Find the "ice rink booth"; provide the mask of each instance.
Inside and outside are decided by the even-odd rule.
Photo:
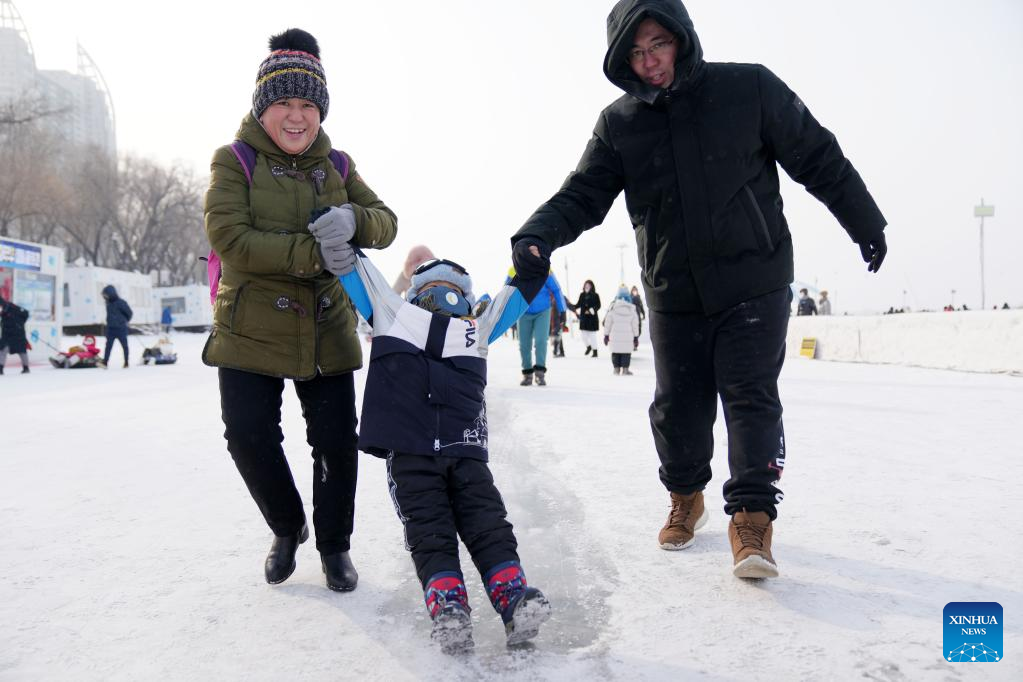
[[[209,286],[195,284],[175,286],[157,287],[152,288],[154,303],[160,316],[164,308],[169,306],[172,316],[172,325],[174,329],[189,331],[208,331],[212,326],[213,321],[212,306],[210,302]]]
[[[62,300],[58,295],[63,286],[64,270],[64,251],[58,247],[6,238],[1,238],[0,243],[0,295],[28,311],[29,317],[26,323],[26,334],[32,347],[29,353],[31,363],[45,363],[52,350],[47,344],[60,347],[60,321],[63,315]],[[10,362],[19,363],[15,356]]]
[[[151,327],[154,331],[160,320],[160,311],[154,302],[152,282],[150,275],[94,266],[72,264],[65,265],[63,291],[63,329],[65,334],[74,335],[88,333],[101,334],[105,333],[106,307],[101,292],[108,285],[113,285],[121,298],[127,301],[133,312],[130,328]]]

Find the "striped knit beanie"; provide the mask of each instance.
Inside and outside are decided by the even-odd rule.
[[[325,76],[320,60],[318,43],[312,35],[300,29],[289,29],[282,33],[271,37],[269,41],[270,54],[260,65],[253,97],[252,114],[258,119],[273,102],[288,98],[301,98],[314,102],[319,109],[321,123],[328,113],[329,100]]]

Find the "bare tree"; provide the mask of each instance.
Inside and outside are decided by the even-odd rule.
[[[202,184],[193,172],[179,165],[165,167],[145,158],[125,157],[119,166],[99,148],[72,145],[60,135],[60,125],[43,125],[43,119],[67,114],[67,108],[48,107],[42,99],[28,97],[0,104],[0,234],[63,247],[68,262],[82,258],[92,265],[144,272],[158,271],[162,284],[204,283],[206,266],[198,259],[209,251],[202,224]]]
[[[25,223],[42,216],[46,206],[46,198],[55,183],[55,170],[59,140],[52,134],[45,131],[38,123],[43,118],[60,113],[58,109],[47,109],[33,98],[0,104],[0,236],[24,236]]]
[[[187,280],[204,240],[202,228],[201,189],[193,174],[179,165],[164,167],[143,159],[129,158],[122,165],[117,217],[111,237],[115,267],[146,272],[167,270],[175,284]]]
[[[111,237],[117,218],[119,186],[117,170],[104,154],[89,153],[88,149],[77,148],[68,152],[64,160],[62,176],[63,183],[48,217],[71,239],[58,244],[66,249],[69,262],[81,257],[93,265],[113,267]]]
[[[39,94],[30,92],[11,100],[0,102],[0,136],[5,128],[9,130],[26,125],[33,125],[43,118],[63,115],[69,113],[72,108],[68,105],[54,105]]]

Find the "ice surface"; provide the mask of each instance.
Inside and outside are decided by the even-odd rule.
[[[249,680],[580,679],[868,679],[879,680],[1020,679],[1023,675],[1020,562],[1019,488],[1023,379],[1009,376],[789,359],[782,377],[788,457],[774,547],[781,578],[748,583],[733,577],[720,491],[727,474],[724,425],[716,429],[715,477],[707,491],[710,520],[693,547],[677,553],[660,550],[655,538],[670,505],[659,480],[646,413],[654,384],[648,344],[633,356],[633,377],[612,376],[609,357],[586,358],[578,340],[566,339],[567,358],[548,357],[548,387],[519,387],[517,345],[505,338],[492,347],[489,393],[492,469],[514,522],[528,579],[548,595],[555,613],[528,650],[508,652],[499,622],[464,551],[477,651],[460,659],[443,656],[430,640],[428,618],[387,492],[382,461],[362,454],[352,556],[362,578],[355,593],[327,591],[312,542],[301,546],[296,573],[280,587],[264,584],[261,567],[271,537],[224,448],[216,374],[198,359],[204,336],[176,333],[177,365],[121,368],[119,347],[111,370],[54,370],[0,376],[0,679],[245,679]],[[943,661],[942,608],[949,601],[998,601],[1006,613],[1005,660],[970,667]],[[298,403],[289,385],[284,406],[285,446],[308,508],[312,469]],[[131,338],[135,362],[154,339]]]

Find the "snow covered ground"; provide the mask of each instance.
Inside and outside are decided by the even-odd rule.
[[[493,470],[515,524],[527,577],[549,595],[555,614],[530,650],[511,652],[465,554],[477,648],[469,658],[450,659],[433,647],[421,594],[387,493],[382,461],[362,454],[352,555],[362,579],[355,593],[341,594],[326,590],[313,544],[302,545],[295,574],[282,586],[265,585],[261,568],[271,537],[234,468],[222,438],[215,370],[201,365],[201,335],[177,334],[178,365],[102,370],[33,369],[32,374],[0,376],[0,680],[109,679],[385,680],[444,679],[1023,680],[1023,597],[1020,501],[1023,379],[1009,376],[789,359],[782,378],[789,455],[774,546],[782,577],[762,583],[733,579],[720,488],[727,475],[724,428],[716,431],[715,478],[707,492],[713,516],[692,549],[674,554],[659,549],[654,540],[668,510],[646,417],[654,380],[648,345],[634,356],[635,377],[612,377],[609,357],[585,358],[578,340],[566,340],[567,358],[549,360],[549,387],[518,387],[517,346],[507,338],[493,346],[488,394]],[[942,608],[950,601],[999,601],[1005,612],[1004,661],[984,665],[946,663],[942,658]],[[289,386],[285,404],[285,446],[308,505],[311,469],[298,402]],[[131,338],[136,363],[146,340]]]

